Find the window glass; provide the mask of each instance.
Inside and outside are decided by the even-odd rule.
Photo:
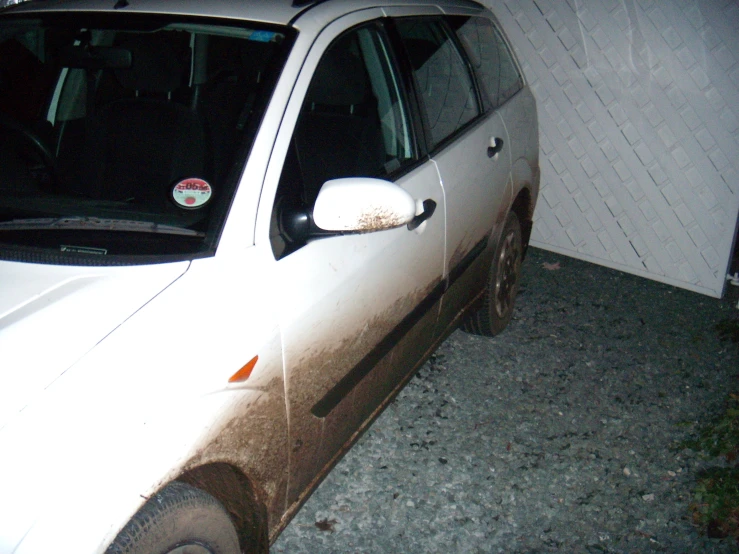
[[[405,161],[413,158],[411,139],[408,120],[404,105],[401,101],[401,94],[396,73],[392,71],[387,46],[378,33],[368,29],[363,29],[356,32],[362,56],[365,61],[372,90],[377,100],[378,115],[381,125],[385,157],[384,173],[388,174],[401,165]]]
[[[512,55],[508,47],[500,34],[496,29],[495,36],[498,44],[500,56],[500,75],[499,100],[501,105],[517,93],[523,86],[523,82],[514,62]]]
[[[0,259],[28,256],[50,263],[130,264],[210,255],[215,248],[237,184],[237,180],[290,44],[288,30],[245,22],[237,28],[215,20],[169,16],[55,12],[32,19],[5,16],[0,27],[0,171]]]
[[[272,241],[274,251],[278,259],[303,245],[299,240],[291,239],[289,230],[280,228],[283,211],[311,209],[321,187],[328,180],[346,177],[366,177],[387,178],[414,157],[413,144],[406,107],[403,102],[398,80],[389,57],[387,45],[379,29],[372,25],[353,30],[335,40],[322,56],[307,92],[285,162],[278,189],[273,218]]]
[[[451,38],[440,21],[427,19],[409,19],[398,19],[397,27],[410,59],[430,130],[433,146],[437,145],[443,140],[479,114],[474,86],[465,63]]]
[[[471,18],[456,18],[452,23],[456,30],[458,36],[469,56],[471,62],[480,79],[486,105],[496,107],[502,104],[519,91],[522,87],[522,82],[510,52],[502,37],[489,19],[478,17]]]

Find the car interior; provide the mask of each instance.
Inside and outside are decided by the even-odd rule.
[[[2,173],[0,189],[37,197],[54,197],[61,211],[69,210],[71,198],[78,211],[90,206],[123,209],[131,218],[159,216],[161,222],[193,224],[206,219],[209,207],[188,213],[170,198],[173,185],[185,178],[200,178],[211,185],[214,197],[226,194],[226,181],[256,124],[254,113],[266,74],[279,48],[279,33],[215,27],[190,29],[186,24],[169,24],[151,28],[114,30],[64,26],[0,37],[0,138],[11,147],[5,153],[26,164]],[[28,94],[30,81],[36,84],[34,95]]]

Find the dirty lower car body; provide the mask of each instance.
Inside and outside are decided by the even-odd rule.
[[[496,19],[482,5],[462,0],[436,3],[355,1],[292,2],[40,0],[13,4],[0,12],[0,528],[0,553],[263,552],[333,465],[445,337],[460,324],[473,332],[494,336],[510,319],[539,187],[537,120],[533,97]]]

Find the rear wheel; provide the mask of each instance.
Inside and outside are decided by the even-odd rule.
[[[523,250],[521,227],[518,218],[512,211],[508,216],[502,233],[496,248],[489,272],[488,281],[481,308],[464,322],[463,329],[468,332],[486,336],[494,336],[501,332],[508,324],[511,318],[518,289]]]
[[[201,490],[184,483],[173,482],[149,499],[121,531],[107,550],[105,554],[237,554],[241,553],[238,537],[230,518],[224,507],[212,496]]]

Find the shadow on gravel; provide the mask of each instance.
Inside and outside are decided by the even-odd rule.
[[[487,339],[456,332],[444,344],[323,483],[272,548],[277,553],[334,553],[643,552],[735,552],[735,542],[702,537],[692,524],[689,507],[697,473],[707,467],[705,459],[681,445],[720,411],[728,393],[737,389],[739,347],[718,337],[717,323],[735,316],[739,289],[731,286],[725,299],[718,300],[532,248],[525,263],[522,287],[512,325],[499,338]]]

